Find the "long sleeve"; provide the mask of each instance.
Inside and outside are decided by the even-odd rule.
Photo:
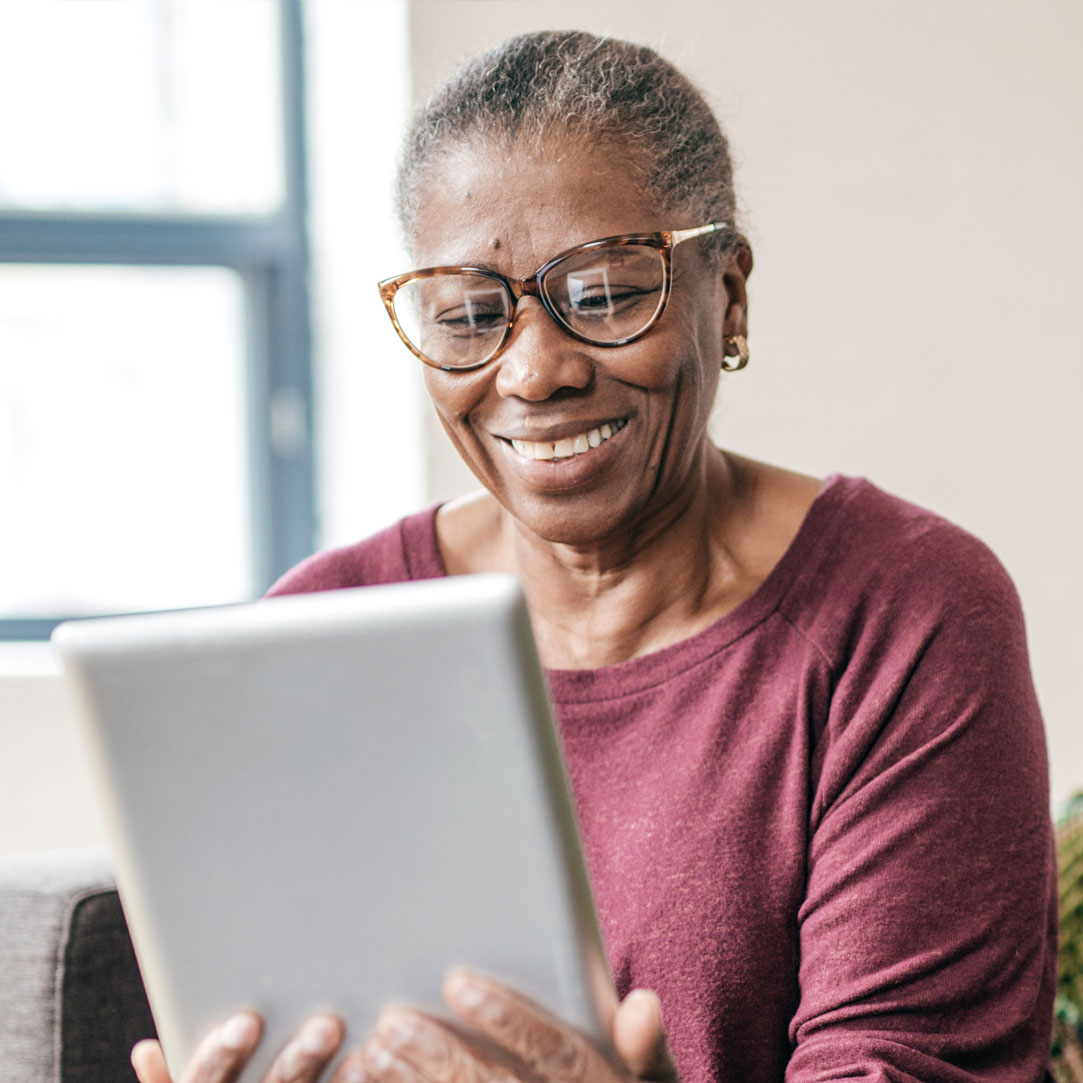
[[[798,914],[800,1000],[789,1031],[794,1047],[787,1080],[881,1079],[896,1081],[1030,1081],[1042,1079],[1047,1064],[1055,955],[1054,863],[1048,801],[1047,760],[1041,721],[1029,671],[1022,615],[1009,579],[982,545],[953,528],[936,526],[911,539],[904,552],[889,542],[880,558],[895,565],[874,593],[875,605],[830,629],[828,617],[813,621],[811,633],[827,646],[836,681],[816,756],[805,898]]]

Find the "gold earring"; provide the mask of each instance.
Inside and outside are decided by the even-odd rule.
[[[725,338],[725,352],[721,366],[722,370],[728,372],[740,371],[748,364],[750,353],[747,338],[743,335],[736,335]],[[728,363],[727,359],[732,356],[737,358],[736,363]],[[732,347],[734,353],[729,352]]]

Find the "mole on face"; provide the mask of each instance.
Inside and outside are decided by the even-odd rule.
[[[489,247],[495,250],[500,248],[500,240],[496,237],[492,237],[489,241]]]

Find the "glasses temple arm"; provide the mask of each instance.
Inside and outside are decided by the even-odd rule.
[[[727,223],[721,222],[713,222],[702,226],[681,230],[671,231],[672,245],[676,245],[686,240],[706,234],[711,233],[729,228]]]

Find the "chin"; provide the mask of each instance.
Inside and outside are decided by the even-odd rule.
[[[619,508],[593,495],[566,494],[544,501],[545,507],[525,506],[518,502],[504,503],[506,509],[519,526],[547,543],[569,546],[575,548],[596,548],[628,533],[630,523],[636,521],[627,508]]]

